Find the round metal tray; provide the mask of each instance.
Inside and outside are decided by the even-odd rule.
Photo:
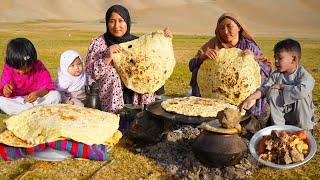
[[[198,125],[202,123],[202,122],[206,122],[216,119],[214,118],[207,118],[192,116],[187,116],[169,112],[166,111],[162,108],[161,103],[163,101],[155,101],[147,106],[146,111],[150,113],[158,118],[172,121],[179,124],[185,124]]]
[[[146,108],[146,111],[157,118],[162,119],[169,120],[176,123],[180,124],[199,125],[203,122],[208,122],[216,119],[216,117],[204,118],[205,117],[193,116],[187,116],[170,112],[165,111],[162,107],[161,104],[162,101],[160,100],[149,104]],[[249,118],[250,116],[250,114],[246,114],[246,115],[242,117],[241,121],[243,121]]]
[[[261,159],[260,160],[256,150],[258,145],[258,144],[263,137],[263,136],[270,135],[272,130],[283,130],[289,132],[293,132],[298,131],[303,129],[300,128],[295,126],[289,125],[273,125],[275,126],[270,126],[263,129],[262,129],[256,133],[254,135],[251,139],[249,144],[249,148],[250,152],[255,159],[259,162],[265,165],[273,168],[282,169],[288,169],[296,167],[302,165],[307,162],[315,155],[317,148],[317,144],[314,138],[311,133],[307,130],[307,138],[309,142],[310,148],[309,154],[305,158],[302,162],[284,165],[277,164],[270,162],[265,161]]]
[[[46,148],[44,151],[36,152],[32,154],[26,156],[33,159],[34,159],[46,161],[61,161],[68,158],[73,158],[73,154],[72,156],[69,152],[64,151],[60,151],[55,149],[50,148]]]

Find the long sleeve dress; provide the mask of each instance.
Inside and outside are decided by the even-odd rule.
[[[40,60],[37,60],[32,66],[31,71],[24,74],[19,73],[13,68],[6,64],[4,65],[0,83],[0,110],[7,114],[16,114],[22,111],[38,106],[48,104],[55,104],[61,102],[61,97],[58,91],[56,91],[49,72],[48,71]],[[34,102],[30,103],[24,100],[26,96],[33,92],[39,91],[45,89],[49,91],[46,95],[42,97],[38,97]],[[3,90],[5,86],[10,83],[13,87],[10,97],[3,96]]]
[[[91,42],[89,46],[87,55],[86,60],[86,72],[90,79],[98,83],[100,100],[101,102],[102,110],[109,112],[113,112],[115,113],[122,109],[124,105],[123,94],[123,89],[124,87],[122,83],[119,75],[116,71],[112,64],[106,65],[104,62],[106,55],[108,47],[103,36],[95,37]],[[154,93],[143,94],[133,93],[133,104],[140,104],[138,105],[148,104],[155,101]]]
[[[200,67],[201,66],[199,62],[199,55],[196,56],[190,60],[189,65],[189,69],[192,73],[191,82],[190,80],[190,85],[192,88],[192,95],[195,96],[201,96],[197,81],[197,74]],[[262,55],[262,52],[257,44],[251,40],[246,38],[242,36],[240,36],[239,43],[234,47],[243,50],[251,50],[254,54],[255,57],[258,57]],[[259,117],[263,117],[267,115],[266,109],[267,103],[266,98],[262,98],[256,102],[255,106],[252,107],[252,112],[255,116]],[[270,75],[272,71],[271,67],[263,62],[257,61],[260,67],[261,82],[262,84],[267,80]]]

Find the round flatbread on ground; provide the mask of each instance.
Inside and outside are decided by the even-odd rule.
[[[237,106],[232,105],[228,103],[224,100],[215,99],[207,98],[203,98],[191,96],[192,97],[175,98],[169,99],[162,102],[161,105],[163,109],[169,112],[173,112],[179,114],[181,114],[186,116],[190,116],[211,117],[216,117],[218,112],[224,110],[225,108],[229,108],[233,109],[238,110]]]
[[[238,105],[244,100],[251,94],[256,91],[256,89],[260,87],[261,83],[260,68],[257,62],[255,61],[253,56],[251,55],[242,56],[242,50],[235,48],[223,49],[218,50],[218,55],[215,60],[205,60],[201,66],[198,72],[197,81],[199,85],[200,91],[202,97],[211,98],[224,99],[231,104]]]
[[[173,49],[172,44],[172,39],[164,36],[163,31],[159,31],[144,35],[137,39],[124,43],[119,44],[122,48],[121,52],[114,55],[113,63],[117,71],[126,87],[136,92],[141,94],[154,92],[164,85],[166,80],[170,77],[173,71],[175,65],[175,61]]]

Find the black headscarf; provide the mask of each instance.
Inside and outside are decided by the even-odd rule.
[[[107,10],[105,18],[107,31],[108,32],[104,33],[104,38],[108,47],[114,44],[117,44],[133,40],[137,38],[136,36],[130,34],[131,21],[130,16],[128,10],[124,7],[120,5],[113,5]],[[114,37],[110,32],[108,28],[108,23],[111,16],[112,12],[116,12],[117,13],[123,18],[127,25],[127,30],[125,34],[121,37]]]

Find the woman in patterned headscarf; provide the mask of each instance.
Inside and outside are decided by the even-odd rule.
[[[262,79],[262,83],[267,80],[272,71],[271,61],[270,61],[262,56],[262,52],[260,48],[252,36],[249,32],[246,27],[242,22],[240,17],[233,13],[224,13],[218,20],[217,25],[215,31],[215,37],[212,38],[199,49],[195,57],[190,60],[189,64],[189,68],[192,73],[192,76],[190,84],[192,88],[192,96],[201,96],[197,81],[197,74],[200,67],[204,60],[209,59],[215,59],[217,55],[217,51],[222,48],[238,48],[244,51],[244,54],[253,54],[258,63],[260,67],[260,74]],[[265,98],[256,102],[255,106],[251,109],[253,114],[258,118],[265,117],[267,114],[266,109],[267,103]]]
[[[93,81],[97,82],[100,91],[99,94],[102,107],[102,110],[109,112],[118,112],[124,105],[124,103],[129,104],[147,104],[154,101],[155,99],[154,93],[144,94],[139,94],[129,89],[122,85],[120,78],[112,63],[113,54],[121,51],[121,48],[118,44],[136,39],[137,37],[131,34],[130,35],[131,21],[128,10],[124,7],[120,5],[113,5],[107,10],[105,19],[106,21],[106,33],[93,39],[90,44],[86,60],[86,71],[89,77],[89,85]],[[164,31],[165,37],[172,37],[172,33],[167,27]]]

